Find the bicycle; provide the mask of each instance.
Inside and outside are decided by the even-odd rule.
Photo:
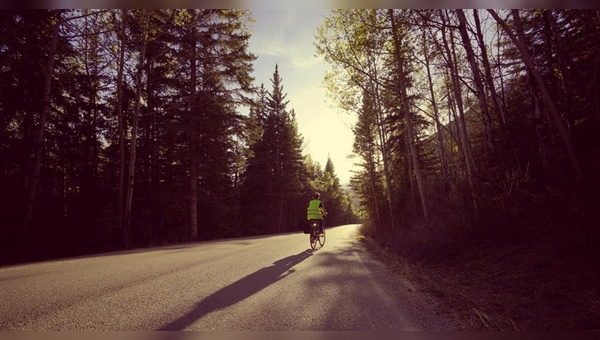
[[[326,235],[324,224],[323,227],[322,233],[319,233],[319,220],[310,220],[310,227],[309,240],[311,248],[314,250],[316,247],[317,242],[319,243],[322,248],[325,243]]]

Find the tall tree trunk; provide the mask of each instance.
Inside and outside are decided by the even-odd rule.
[[[450,125],[454,127],[454,129],[450,128],[449,130],[451,137],[455,144],[457,149],[456,150],[462,151],[463,149],[460,128],[458,122],[458,118],[457,109],[455,104],[455,100],[453,100],[453,95],[451,89],[447,96],[447,105],[449,109],[448,116],[448,122],[456,122]],[[454,178],[458,172],[457,166],[459,163],[461,156],[460,152],[451,152],[452,158],[453,171],[452,172]],[[454,150],[453,145],[450,145],[450,150]],[[450,77],[450,75],[446,74],[446,77]],[[450,87],[451,86],[449,81],[448,83]],[[464,158],[464,153],[462,157]]]
[[[126,200],[125,205],[124,248],[129,248],[133,194],[137,139],[137,133],[140,111],[141,103],[142,81],[143,65],[145,61],[145,57],[147,42],[149,31],[149,24],[150,10],[145,9],[145,12],[143,38],[140,48],[140,54],[136,77],[136,95],[135,106],[133,114],[133,120],[131,128],[131,139],[128,170],[127,179],[128,179]]]
[[[481,56],[484,72],[484,82],[490,93],[491,103],[496,114],[496,118],[502,130],[508,135],[510,135],[510,131],[506,131],[510,128],[507,123],[506,116],[503,103],[501,102],[501,98],[496,89],[492,75],[492,70],[488,55],[488,51],[482,30],[479,15],[479,9],[473,9],[473,18],[475,23],[477,40],[481,51]],[[521,165],[515,145],[512,138],[505,138],[513,155],[514,161],[518,168],[521,170]]]
[[[417,151],[415,145],[416,141],[412,119],[410,112],[410,105],[408,97],[407,90],[404,80],[405,73],[403,67],[403,59],[401,53],[401,44],[396,27],[396,22],[393,9],[389,9],[388,13],[391,21],[392,33],[395,49],[395,55],[398,71],[398,90],[401,98],[407,130],[407,136],[409,144],[409,148],[412,158],[414,173],[420,195],[423,214],[425,222],[429,222],[428,204]]]
[[[122,241],[123,239],[123,247],[125,247],[125,243],[124,241],[127,237],[125,233],[124,203],[125,187],[125,147],[124,126],[123,103],[123,79],[125,59],[125,45],[126,33],[127,11],[126,9],[121,9],[121,23],[119,38],[120,45],[119,48],[119,54],[117,80],[117,89],[116,108],[118,123],[119,166],[118,169],[118,202],[117,206],[119,222],[123,230]]]
[[[83,119],[82,135],[85,135],[84,140],[86,144],[84,160],[83,180],[79,191],[84,193],[87,189],[87,185],[91,178],[87,168],[92,164],[91,160],[92,160],[91,150],[94,144],[95,137],[95,126],[92,127],[92,118],[95,114],[95,105],[97,89],[96,80],[97,73],[94,66],[90,65],[91,55],[96,52],[93,48],[90,39],[85,39],[83,43],[83,67],[86,78],[92,82],[87,89],[87,103],[84,116],[88,119]],[[88,24],[88,17],[86,17],[84,21],[84,30],[85,34],[90,34]],[[66,217],[67,206],[65,205],[64,216]],[[84,10],[84,14],[88,12],[88,10]],[[89,144],[89,150],[87,148]]]
[[[440,161],[442,170],[442,175],[444,184],[447,185],[448,181],[448,170],[445,152],[444,138],[442,132],[442,125],[439,118],[439,111],[433,85],[433,81],[431,71],[431,56],[427,47],[427,44],[424,31],[423,36],[423,53],[425,60],[425,68],[427,77],[429,93],[433,110],[433,117],[435,122],[436,130],[436,136],[439,152]]]
[[[193,241],[198,239],[198,151],[199,140],[198,131],[198,119],[195,112],[197,104],[196,91],[196,87],[198,82],[197,77],[197,67],[196,63],[197,55],[197,48],[195,27],[192,24],[190,41],[191,45],[192,55],[190,62],[190,96],[189,101],[190,123],[189,157],[190,161],[190,191],[189,196],[190,212],[189,239]]]
[[[194,117],[191,117],[192,122],[190,128],[190,145],[189,149],[190,169],[190,185],[189,196],[190,211],[189,219],[190,217],[189,228],[189,240],[193,241],[198,239],[198,142],[197,135],[198,123],[196,122]]]
[[[396,220],[394,210],[394,198],[392,192],[392,187],[390,171],[390,150],[389,150],[387,134],[385,131],[384,120],[382,117],[382,111],[383,109],[380,103],[379,92],[375,83],[375,89],[373,93],[376,104],[376,122],[379,140],[379,144],[381,149],[384,177],[386,184],[386,193],[389,211],[390,222],[392,230],[396,230]]]
[[[383,106],[381,103],[381,96],[379,88],[379,75],[377,71],[377,67],[371,57],[368,57],[368,67],[371,77],[368,82],[369,89],[367,90],[371,95],[374,101],[375,124],[379,141],[379,146],[382,157],[383,169],[383,173],[386,186],[386,192],[390,222],[392,230],[396,230],[396,222],[394,204],[394,200],[391,171],[390,166],[390,152],[387,132],[385,126],[385,117],[383,117]]]
[[[496,87],[493,81],[491,69],[491,65],[489,59],[486,45],[482,31],[478,11],[478,9],[473,9],[473,16],[476,28],[476,35],[477,39],[481,52],[481,58],[484,70],[484,80],[487,87],[490,92],[493,106],[497,115],[497,119],[501,125],[506,125],[506,119],[504,111],[503,106],[500,102],[500,98],[496,90]]]
[[[50,97],[52,78],[62,20],[61,18],[62,10],[56,10],[55,15],[48,57],[46,68],[42,98],[43,105],[40,114],[36,140],[34,146],[34,155],[32,169],[28,181],[28,197],[25,217],[21,229],[21,236],[20,259],[26,261],[29,251],[28,247],[29,229],[33,216],[37,187],[40,175],[42,158],[45,146],[44,139],[47,117],[50,105]]]
[[[551,156],[551,149],[549,133],[550,129],[549,122],[542,114],[542,105],[540,95],[531,71],[527,69],[526,73],[527,77],[527,82],[532,99],[533,107],[532,115],[536,133],[538,151],[541,159],[543,175],[546,178],[553,178],[553,172],[550,160]]]
[[[491,131],[492,127],[490,119],[489,107],[485,93],[485,89],[483,85],[481,73],[479,67],[475,58],[475,54],[471,44],[470,38],[467,31],[467,24],[464,12],[462,9],[455,9],[459,22],[459,30],[465,50],[467,54],[467,60],[469,63],[472,73],[477,97],[479,102],[484,129],[484,156],[487,160],[489,150],[493,150],[493,146],[491,140]]]
[[[474,162],[471,150],[465,118],[464,107],[462,99],[462,93],[460,87],[460,83],[457,68],[455,64],[456,58],[454,51],[454,45],[452,33],[450,31],[450,43],[447,41],[446,32],[447,25],[444,13],[440,9],[440,16],[443,22],[442,31],[443,46],[445,49],[447,56],[447,62],[451,77],[452,87],[452,92],[454,93],[455,103],[458,110],[458,120],[456,123],[458,130],[467,173],[468,180],[471,191],[471,195],[475,195],[475,169]]]
[[[469,191],[467,192],[468,200],[472,205],[474,219],[476,222],[479,218],[478,185],[475,174],[476,168],[471,149],[466,122],[460,82],[457,65],[457,58],[453,32],[449,32],[449,43],[446,34],[448,16],[443,10],[439,10],[440,19],[442,20],[441,32],[443,43],[443,48],[447,56],[446,61],[450,75],[451,85],[452,88],[449,95],[449,101],[453,101],[450,106],[459,112],[453,111],[457,133],[459,147],[462,154],[467,174],[467,179],[469,186]]]
[[[544,80],[538,70],[536,69],[525,43],[525,38],[522,26],[520,15],[518,10],[511,10],[516,30],[516,34],[510,29],[505,21],[499,17],[497,13],[492,8],[487,10],[501,26],[521,53],[523,60],[530,71],[538,86],[543,99],[547,106],[552,119],[559,132],[566,150],[572,168],[574,172],[577,183],[581,184],[583,179],[583,172],[576,154],[570,137],[564,123],[563,123],[553,100],[546,87]]]
[[[370,153],[369,160],[367,160],[368,171],[369,177],[369,181],[373,197],[373,205],[375,211],[376,225],[376,229],[380,231],[381,225],[381,220],[377,198],[377,194],[375,182],[375,167],[372,153]]]

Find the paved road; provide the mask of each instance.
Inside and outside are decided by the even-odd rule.
[[[328,229],[325,247],[310,251],[307,235],[298,233],[189,244],[144,250],[0,268],[0,330],[100,330],[104,331],[123,330],[289,330],[443,330],[452,329],[438,317],[435,311],[396,276],[392,275],[368,256],[356,241],[357,224]]]

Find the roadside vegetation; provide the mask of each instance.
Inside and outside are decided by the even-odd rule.
[[[367,250],[394,272],[408,279],[424,293],[434,297],[441,307],[440,314],[448,319],[461,330],[520,331],[587,331],[600,329],[600,290],[597,285],[600,268],[596,259],[585,254],[572,255],[566,258],[551,244],[535,244],[527,243],[495,244],[476,239],[450,245],[453,249],[432,252],[429,256],[411,258],[392,247],[371,237],[364,237],[361,242]]]
[[[315,47],[331,68],[324,82],[339,107],[356,116],[354,150],[362,170],[352,178],[352,188],[360,202],[364,236],[372,250],[393,261],[394,267],[422,283],[425,289],[447,303],[450,311],[468,330],[583,330],[600,329],[598,279],[600,200],[600,103],[598,99],[600,60],[600,12],[593,10],[541,9],[513,10],[473,9],[395,10],[333,10],[318,30]]]

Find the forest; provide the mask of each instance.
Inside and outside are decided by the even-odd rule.
[[[330,159],[324,167],[303,153],[303,140],[298,131],[294,109],[287,106],[283,77],[275,64],[270,84],[255,84],[252,76],[254,55],[247,50],[253,16],[249,10],[225,9],[36,9],[0,10],[0,265],[186,242],[286,232],[301,232],[306,221],[306,208],[313,192],[320,192],[330,214],[329,225],[357,222],[347,189],[343,189]]]
[[[324,81],[330,95],[341,108],[356,115],[354,150],[363,170],[353,178],[353,188],[360,198],[366,234],[377,235],[388,244],[415,258],[426,257],[461,240],[474,238],[506,242],[546,241],[555,243],[564,252],[596,252],[599,239],[600,105],[598,78],[600,74],[600,12],[593,10],[544,9],[518,10],[443,10],[379,10],[336,10],[320,25],[315,42],[316,51],[331,67]]]
[[[330,67],[324,81],[329,96],[341,109],[357,117],[353,149],[361,170],[352,179],[352,190],[360,201],[361,231],[369,248],[398,272],[431,294],[465,330],[600,330],[600,246],[600,10],[567,9],[383,9],[361,10],[333,10],[319,27],[314,43],[318,54]]]
[[[339,109],[356,116],[354,156],[361,170],[353,176],[350,191],[341,186],[330,159],[324,167],[305,155],[293,108],[287,106],[285,81],[275,64],[271,84],[255,84],[252,76],[254,55],[248,51],[252,11],[237,9],[70,9],[29,10],[1,10],[0,66],[0,264],[184,242],[302,230],[306,201],[315,190],[323,193],[333,225],[361,221],[364,235],[375,237],[385,246],[417,260],[460,252],[469,239],[497,243],[545,243],[561,254],[582,254],[597,259],[600,215],[600,94],[597,80],[600,70],[600,12],[595,10],[555,9],[486,10],[438,9],[333,9],[315,33],[315,54],[331,67],[322,83]]]
[[[256,84],[251,74],[256,57],[247,49],[254,18],[248,9],[14,9],[0,12],[0,265],[205,240],[302,231],[309,195],[320,191],[329,213],[328,225],[361,223],[361,237],[377,249],[397,254],[408,261],[399,266],[407,277],[427,273],[429,286],[437,300],[448,302],[467,324],[464,329],[510,330],[599,329],[600,215],[600,11],[578,9],[332,9],[314,33],[315,53],[329,68],[322,82],[337,109],[355,117],[353,151],[358,171],[352,175],[350,187],[342,186],[330,158],[324,167],[305,153],[294,110],[286,99],[285,78],[274,64],[270,84]]]

